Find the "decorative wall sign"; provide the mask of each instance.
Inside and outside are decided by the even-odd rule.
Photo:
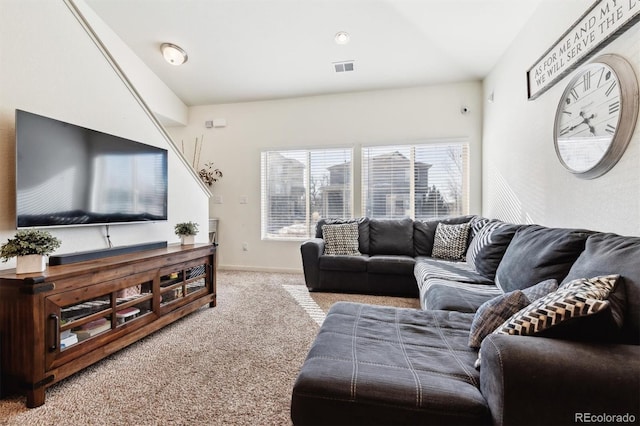
[[[529,100],[533,100],[550,88],[559,80],[589,58],[595,51],[604,47],[640,20],[640,0],[597,0],[587,11],[571,28],[562,35],[559,39],[527,72],[528,94]]]

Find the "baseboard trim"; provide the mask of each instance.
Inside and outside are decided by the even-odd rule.
[[[258,272],[265,272],[282,273],[299,274],[303,273],[302,269],[286,268],[277,268],[258,266],[234,265],[223,265],[217,264],[217,270],[222,271],[235,271]]]

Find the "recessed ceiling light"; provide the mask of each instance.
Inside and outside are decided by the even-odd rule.
[[[165,60],[169,63],[176,66],[181,65],[188,60],[188,55],[183,49],[176,45],[169,43],[163,43],[160,47],[162,53]]]
[[[338,44],[343,45],[348,43],[350,39],[350,35],[346,32],[345,31],[341,31],[335,34],[335,42]]]

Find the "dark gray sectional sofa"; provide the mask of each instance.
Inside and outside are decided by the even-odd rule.
[[[462,261],[435,259],[423,248],[432,246],[437,222],[413,224],[413,255],[401,252],[399,263],[413,261],[412,290],[405,265],[394,274],[391,267],[393,253],[378,253],[378,240],[372,246],[370,228],[368,250],[361,231],[359,235],[360,261],[367,266],[354,271],[349,259],[325,259],[317,238],[302,245],[304,270],[309,290],[412,295],[419,297],[422,309],[406,309],[340,302],[331,307],[294,385],[290,414],[295,425],[475,425],[544,425],[594,423],[607,424],[616,423],[639,424],[640,412],[640,238],[580,230],[509,224],[499,221],[469,216],[449,219],[449,224],[469,222],[469,244]],[[496,300],[508,300],[529,291],[525,305],[531,307],[586,281],[603,275],[615,283],[607,297],[606,307],[594,314],[572,316],[563,311],[565,321],[529,335],[511,335],[500,319],[492,326],[485,315]],[[479,349],[471,346],[470,336],[485,325],[491,326]],[[561,289],[533,299],[531,291],[550,283]],[[368,268],[375,256],[387,256],[388,269]],[[532,326],[520,312],[509,323]],[[359,231],[365,223],[386,229],[379,221],[359,219]],[[406,226],[407,220],[389,224],[389,228]],[[402,282],[401,292],[395,285]]]
[[[361,218],[345,220],[337,219],[321,219],[316,226],[316,238],[305,241],[301,247],[303,267],[307,287],[311,291],[332,291],[413,297],[419,295],[414,272],[416,259],[431,255],[436,227],[439,222],[450,223],[462,223],[471,221],[476,216],[462,216],[441,221],[419,222],[408,218],[395,220]],[[330,256],[324,254],[325,242],[322,237],[322,225],[346,223],[355,221],[358,225],[358,246],[361,256]]]

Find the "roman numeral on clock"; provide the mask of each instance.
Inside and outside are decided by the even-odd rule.
[[[610,104],[609,105],[609,114],[613,114],[619,111],[620,107],[620,101],[615,101]]]
[[[574,99],[574,100],[578,100],[579,96],[578,93],[574,87],[570,92],[570,93]]]
[[[608,123],[605,129],[606,132],[613,135],[615,133],[616,127]]]
[[[607,97],[608,96],[609,96],[613,90],[614,90],[617,85],[617,82],[614,80],[606,91],[605,93]]]
[[[591,75],[590,73],[586,73],[583,77],[583,83],[584,91],[586,91],[590,89],[591,83]]]

